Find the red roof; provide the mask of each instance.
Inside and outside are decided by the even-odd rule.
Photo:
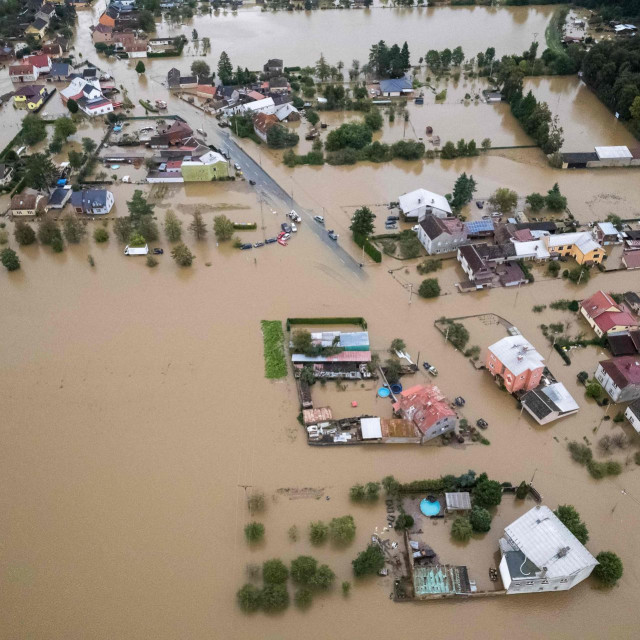
[[[441,419],[447,417],[455,417],[455,413],[448,404],[438,387],[434,385],[416,385],[405,390],[398,395],[398,400],[393,406],[394,411],[401,414],[404,418],[412,421],[423,434],[434,424]]]
[[[216,93],[216,87],[215,87],[211,85],[207,85],[199,84],[197,87],[197,92],[200,93],[204,93],[209,95],[213,97]]]
[[[14,65],[9,68],[10,75],[21,75],[32,74],[34,70],[34,66],[31,64],[21,64],[19,65]]]
[[[631,269],[640,268],[640,250],[637,250],[624,253],[623,258],[626,265],[627,269]]]
[[[594,319],[612,307],[614,307],[619,310],[619,308],[614,299],[608,294],[600,290],[594,294],[589,298],[586,299],[581,302],[581,306],[590,317]]]
[[[629,385],[640,385],[640,356],[624,356],[599,362],[600,365],[613,381],[620,389],[624,388]]]
[[[182,160],[175,160],[171,161],[168,161],[166,164],[167,169],[171,169],[180,168],[182,164]]]
[[[25,56],[24,60],[33,65],[39,68],[47,67],[51,65],[50,58],[45,54],[35,55]]]

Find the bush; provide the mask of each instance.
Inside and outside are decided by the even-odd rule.
[[[353,234],[353,238],[355,243],[361,248],[364,246],[365,253],[375,261],[373,262],[380,263],[382,260],[382,254],[368,239],[357,234]]]
[[[317,545],[323,543],[327,539],[329,531],[329,527],[325,523],[320,521],[310,523],[310,540],[312,544]]]
[[[95,243],[103,243],[107,241],[109,237],[108,230],[103,227],[99,227],[94,230],[93,236]]]
[[[588,267],[578,265],[569,271],[567,278],[572,282],[576,284],[585,284],[589,282],[590,276],[590,271]]]
[[[258,588],[250,584],[245,584],[242,588],[238,590],[236,598],[240,609],[246,613],[252,613],[258,610],[262,603],[262,593]]]
[[[184,243],[179,243],[172,249],[171,254],[174,259],[179,266],[183,267],[187,267],[191,266],[195,256]]]
[[[271,559],[263,563],[262,574],[263,572],[263,579],[266,584],[285,584],[289,576],[289,570],[280,559]]]
[[[417,266],[418,273],[422,275],[442,269],[442,259],[427,259]]]
[[[250,513],[253,514],[265,511],[265,498],[263,493],[259,492],[253,492],[247,496],[247,505]]]
[[[149,254],[146,258],[146,265],[151,268],[152,268],[158,265],[158,261],[153,255]]]
[[[585,524],[581,519],[579,514],[572,505],[561,505],[553,512],[558,518],[579,541],[583,546],[589,540],[589,536],[587,528]]]
[[[561,268],[560,263],[555,261],[552,261],[548,263],[547,270],[548,274],[552,276],[553,277],[557,277],[559,273]]]
[[[467,542],[471,538],[473,531],[472,526],[468,518],[459,515],[454,521],[451,528],[451,536],[456,540],[460,542]]]
[[[529,484],[526,483],[526,481],[522,481],[518,487],[516,491],[516,498],[522,500],[526,498],[528,494],[529,490]]]
[[[585,384],[589,377],[589,375],[586,371],[582,371],[577,374],[577,378],[580,383]]]
[[[391,475],[389,475],[382,479],[381,483],[387,495],[396,495],[399,491],[400,487],[400,483]]]
[[[302,585],[307,585],[311,583],[312,579],[316,573],[318,567],[316,559],[310,556],[299,556],[291,562],[291,569],[290,571],[291,577],[294,583]]]
[[[263,524],[255,522],[251,522],[245,526],[244,531],[247,542],[251,543],[255,543],[262,540],[264,536],[265,528]]]
[[[535,305],[532,307],[532,311],[535,313],[541,313],[546,307],[546,305]]]
[[[312,604],[313,598],[313,594],[311,590],[305,587],[301,588],[295,593],[294,600],[296,606],[301,609],[306,609]]]
[[[371,574],[376,574],[384,567],[385,561],[384,554],[378,545],[371,544],[352,561],[353,570],[355,577],[360,577]]]
[[[500,504],[502,497],[502,488],[499,482],[486,479],[481,479],[476,485],[473,492],[474,505],[480,507],[489,508]]]
[[[9,240],[9,235],[7,231],[5,230],[0,230],[0,246],[3,245],[7,244]]]
[[[586,386],[585,394],[589,397],[596,399],[600,396],[603,390],[601,386],[597,380],[593,379],[593,380],[589,382]]]
[[[586,445],[573,441],[568,443],[568,447],[570,454],[573,460],[583,465],[587,464],[593,458],[593,454],[590,448]]]
[[[348,581],[343,581],[341,585],[342,592],[344,597],[348,596],[351,588],[351,583]]]
[[[474,506],[471,511],[469,518],[470,523],[474,532],[481,533],[485,533],[489,531],[491,526],[492,517],[488,510],[478,506]]]
[[[418,292],[421,297],[426,298],[431,298],[438,297],[441,291],[439,283],[436,278],[428,278],[423,280],[419,288]]]
[[[408,514],[402,513],[398,517],[395,523],[394,527],[396,531],[400,531],[404,530],[409,529],[414,526],[414,520],[412,516]]]
[[[311,585],[318,589],[326,590],[331,586],[335,578],[334,572],[326,565],[320,565],[311,579]]]
[[[36,234],[32,227],[28,224],[21,220],[18,220],[15,225],[14,232],[14,237],[17,243],[22,246],[26,246],[34,243],[36,239]]]
[[[333,518],[329,524],[329,535],[334,543],[341,544],[346,544],[352,542],[355,537],[356,527],[353,517],[350,515],[346,515],[338,518]]]
[[[278,584],[268,583],[263,589],[261,595],[261,602],[263,610],[267,612],[272,612],[283,611],[289,606],[290,600],[289,594],[285,584]]]
[[[597,553],[596,559],[599,564],[594,568],[593,573],[594,577],[607,586],[614,586],[623,574],[623,565],[621,560],[615,553],[608,551]]]
[[[18,256],[15,251],[9,248],[4,248],[0,253],[0,261],[5,268],[9,271],[14,271],[20,269],[20,261]]]

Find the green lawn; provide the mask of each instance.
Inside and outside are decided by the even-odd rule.
[[[261,325],[263,335],[265,368],[265,376],[270,379],[284,378],[287,374],[287,367],[284,349],[284,335],[281,321],[270,321],[262,320]]]

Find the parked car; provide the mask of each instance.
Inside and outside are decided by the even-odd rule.
[[[293,211],[292,209],[288,215],[289,218],[295,222],[301,222],[301,218],[299,214],[294,210]]]
[[[237,171],[241,171],[241,168],[239,164],[238,163],[234,163],[234,169]]]
[[[295,233],[298,230],[296,225],[292,223],[291,228],[291,232]]]
[[[265,244],[269,244],[277,242],[277,238],[269,238],[265,240]]]
[[[415,225],[412,227],[412,231],[416,232],[417,233],[419,231],[420,225]]]
[[[253,244],[254,248],[256,248],[264,246],[266,244],[263,242],[257,242]]]
[[[281,239],[285,234],[285,233],[286,232],[282,231],[278,234],[277,239]]]
[[[478,209],[483,209],[484,207],[484,202],[485,201],[479,200],[475,202]]]
[[[388,230],[394,230],[398,228],[396,224],[394,223],[385,223],[385,229]]]
[[[164,252],[165,251],[161,248],[154,248],[153,250],[153,254],[158,255],[162,255]]]
[[[290,233],[292,229],[291,230],[291,226],[287,223],[282,223],[281,226],[282,231],[283,231],[286,233]]]
[[[290,239],[291,235],[290,233],[285,233],[282,237],[281,239],[286,241],[286,240]]]
[[[250,243],[244,243],[246,244],[242,244],[240,248],[242,250],[247,250],[252,249],[252,244]]]
[[[391,215],[387,216],[387,220],[390,221],[397,221],[401,218],[398,217],[400,216]]]
[[[314,215],[314,220],[321,224],[324,224],[324,219],[322,216],[316,215],[315,217]]]
[[[335,233],[334,230],[329,230],[328,233],[329,238],[333,240],[333,241],[337,241],[338,237],[338,234]]]
[[[249,183],[251,186],[255,186],[256,185],[256,181],[251,179],[250,178]]]

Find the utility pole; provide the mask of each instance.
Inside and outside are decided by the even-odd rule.
[[[517,292],[514,301],[514,309],[515,307],[516,306],[518,297],[521,284],[521,282],[519,282]]]
[[[409,293],[410,291],[409,300],[409,304],[411,304],[412,300],[412,295],[413,285],[411,282],[409,285]]]
[[[582,267],[581,270],[579,278],[577,282],[577,285],[579,285],[581,280],[584,273],[584,269]]]

